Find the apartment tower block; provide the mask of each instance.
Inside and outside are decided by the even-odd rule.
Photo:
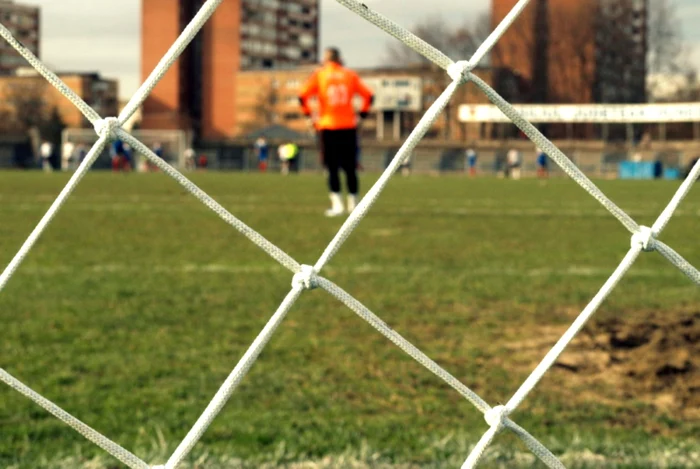
[[[192,131],[196,138],[214,141],[234,136],[237,120],[235,103],[238,71],[281,68],[317,63],[319,35],[319,0],[228,0],[221,3],[217,10],[177,62],[168,72],[144,104],[142,127],[149,129],[180,129]],[[204,0],[142,0],[142,80],[147,77],[202,5]]]

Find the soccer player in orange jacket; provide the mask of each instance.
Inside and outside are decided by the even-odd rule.
[[[348,214],[356,207],[359,188],[357,172],[357,159],[358,141],[357,136],[358,116],[353,104],[354,95],[360,95],[363,100],[359,115],[361,119],[366,118],[373,102],[374,97],[372,91],[364,85],[356,73],[343,67],[339,50],[335,48],[329,48],[325,51],[323,66],[314,72],[302,88],[299,98],[304,114],[311,119],[312,112],[309,103],[310,98],[317,97],[319,110],[314,126],[320,135],[321,151],[323,162],[328,170],[331,206],[326,212],[326,216],[341,216],[344,212],[341,194],[339,170],[345,171],[348,191],[347,204]]]

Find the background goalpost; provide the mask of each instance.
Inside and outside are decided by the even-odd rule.
[[[222,409],[278,328],[294,303],[306,290],[322,289],[344,304],[402,350],[451,387],[483,413],[486,421],[485,432],[469,454],[465,454],[464,468],[476,467],[490,444],[504,430],[512,432],[549,468],[565,467],[558,458],[517,422],[517,410],[565,349],[643,252],[656,251],[684,273],[694,283],[700,285],[700,272],[669,246],[659,240],[666,226],[700,174],[700,161],[651,227],[641,226],[609,198],[528,121],[486,83],[471,73],[530,1],[521,0],[470,59],[456,62],[405,29],[356,0],[336,0],[341,4],[400,40],[445,70],[452,81],[427,112],[393,159],[389,166],[344,224],[313,266],[300,263],[233,215],[173,167],[154,155],[147,145],[121,127],[143,102],[154,87],[223,0],[208,0],[119,116],[103,118],[88,106],[12,36],[7,28],[0,26],[0,35],[49,81],[76,105],[94,125],[97,141],[38,225],[0,276],[0,291],[4,288],[48,225],[112,139],[120,138],[175,180],[220,217],[291,272],[291,287],[284,300],[230,374],[164,466],[153,466],[60,408],[5,371],[0,368],[0,380],[32,400],[132,469],[163,468],[173,469],[182,463]],[[443,110],[458,88],[470,81],[479,88],[495,106],[554,161],[579,185],[611,213],[630,234],[630,247],[612,274],[557,343],[505,404],[493,406],[396,332],[358,300],[322,275],[323,271],[376,201],[402,162],[407,158]]]

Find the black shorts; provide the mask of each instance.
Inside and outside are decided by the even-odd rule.
[[[323,161],[326,166],[345,167],[349,165],[350,161],[356,162],[358,150],[357,139],[357,129],[341,129],[339,130],[323,130],[320,132],[321,150]]]

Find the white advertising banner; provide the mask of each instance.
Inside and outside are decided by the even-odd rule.
[[[534,123],[650,123],[673,122],[700,122],[700,103],[672,103],[670,104],[639,104],[617,105],[609,104],[573,105],[514,105],[515,109],[527,120]],[[459,109],[459,118],[461,122],[484,122],[505,123],[511,121],[495,105],[462,105]]]
[[[387,111],[420,111],[423,105],[422,80],[416,77],[402,76],[376,76],[365,78],[363,76],[363,81],[375,94],[375,99],[374,108],[378,110]]]

